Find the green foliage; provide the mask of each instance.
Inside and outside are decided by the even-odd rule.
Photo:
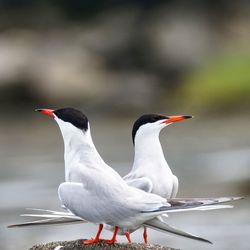
[[[226,54],[213,59],[206,64],[200,67],[197,71],[190,74],[181,88],[181,96],[185,99],[185,103],[189,106],[197,110],[203,111],[204,110],[213,111],[217,110],[222,112],[226,108],[232,109],[234,107],[238,107],[242,105],[250,104],[250,53],[229,54]]]

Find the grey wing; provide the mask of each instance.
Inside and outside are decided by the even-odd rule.
[[[82,223],[86,222],[80,219],[73,219],[65,217],[61,217],[63,218],[53,218],[43,219],[32,221],[17,224],[9,225],[8,228],[23,227],[33,226],[50,225],[61,225],[63,224],[68,225]]]
[[[217,209],[232,208],[234,207],[231,205],[222,204],[224,203],[232,201],[236,201],[244,198],[242,197],[220,197],[218,198],[188,198],[184,199],[180,198],[170,199],[169,198],[167,202],[170,204],[170,207],[163,206],[158,209],[159,210],[151,211],[152,212],[158,212],[160,215],[162,211],[162,214],[167,213],[179,212],[188,211],[201,211]]]
[[[149,178],[145,177],[140,177],[142,178],[129,179],[125,180],[128,185],[142,190],[146,192],[151,193],[152,189],[153,189],[153,185],[151,180]]]
[[[144,223],[144,225],[155,230],[160,231],[166,233],[170,233],[178,236],[185,237],[191,239],[208,243],[212,244],[212,242],[208,240],[192,234],[179,229],[173,227],[169,225],[163,221],[162,221],[157,218],[155,218],[151,220]]]
[[[229,208],[234,207],[230,205],[226,205],[222,204],[225,203],[238,200],[243,199],[243,197],[220,197],[218,198],[178,198],[168,199],[168,203],[172,206],[168,209],[168,213],[171,212],[185,211],[200,210],[218,209],[225,208]]]
[[[179,184],[178,178],[174,175],[173,176],[173,186],[171,196],[170,198],[175,198],[177,194],[178,190]]]

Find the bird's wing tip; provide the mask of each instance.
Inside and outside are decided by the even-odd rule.
[[[213,245],[213,242],[212,242],[208,240],[206,240],[206,242],[212,245]]]
[[[238,197],[233,197],[233,200],[241,200],[246,198],[243,196],[236,196]]]

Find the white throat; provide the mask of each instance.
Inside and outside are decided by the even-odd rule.
[[[63,137],[64,145],[65,174],[65,181],[79,181],[78,168],[87,167],[99,167],[105,164],[103,160],[97,151],[92,140],[89,123],[87,131],[82,130],[77,128],[70,123],[69,122],[65,122],[55,117],[55,119],[59,126]]]
[[[142,166],[148,166],[153,165],[155,170],[157,166],[160,168],[167,165],[159,138],[160,129],[158,130],[154,130],[147,134],[143,134],[138,131],[135,137],[134,153],[134,157],[133,170],[137,170],[136,169],[141,167]]]

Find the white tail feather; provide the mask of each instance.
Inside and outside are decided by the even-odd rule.
[[[187,208],[180,208],[167,211],[165,212],[168,213],[175,213],[180,212],[197,211],[204,211],[213,210],[222,209],[233,208],[233,206],[231,205],[210,205],[206,206],[197,207]]]
[[[70,215],[64,214],[66,215],[62,214],[63,215],[57,214],[22,214],[19,216],[26,217],[30,217],[45,218],[68,218],[75,219],[84,220],[79,217],[74,215],[68,214]]]

